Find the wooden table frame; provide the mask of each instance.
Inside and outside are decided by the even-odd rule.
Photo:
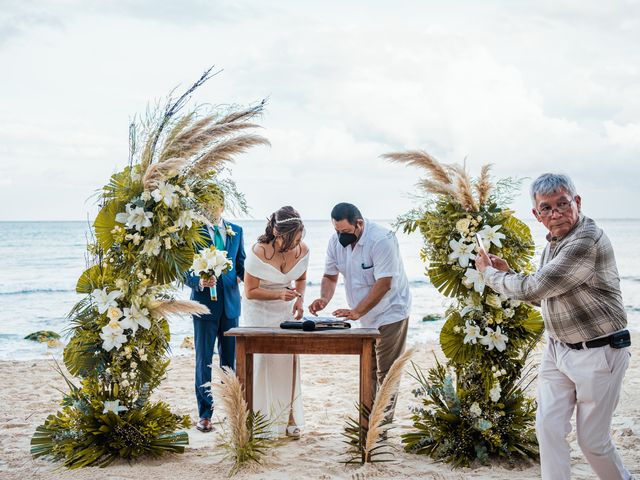
[[[236,338],[236,374],[244,389],[244,394],[249,408],[253,409],[253,354],[316,354],[321,355],[334,354],[359,355],[359,398],[360,404],[371,410],[376,386],[372,379],[374,347],[374,342],[381,336],[377,328],[356,328],[341,330],[333,330],[318,332],[305,332],[301,330],[293,330],[265,327],[237,327],[225,332],[225,336],[231,336]],[[360,423],[363,427],[368,428],[368,421],[360,414]]]

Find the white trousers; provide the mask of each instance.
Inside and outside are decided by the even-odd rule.
[[[540,450],[542,480],[569,480],[571,475],[570,448],[566,438],[571,430],[571,418],[576,408],[576,425],[578,444],[589,463],[600,479],[612,480],[632,478],[623,464],[610,436],[612,416],[619,400],[622,382],[629,363],[630,353],[628,348],[617,349],[607,346],[591,349],[573,350],[562,343],[549,338],[541,363],[538,378],[538,404],[536,429]]]

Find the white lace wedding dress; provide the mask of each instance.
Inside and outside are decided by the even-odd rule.
[[[300,365],[298,355],[284,354],[254,354],[253,409],[269,416],[272,421],[272,435],[283,436],[286,432],[287,425],[292,424],[302,428],[304,420],[300,380]],[[303,256],[291,270],[285,273],[258,258],[250,247],[244,265],[245,271],[260,280],[260,288],[280,290],[286,287],[294,288],[294,282],[308,269],[309,253]],[[279,327],[281,322],[293,320],[293,309],[294,301],[249,299],[243,298],[243,326]]]

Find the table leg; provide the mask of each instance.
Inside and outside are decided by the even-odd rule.
[[[364,339],[362,342],[362,348],[360,356],[360,404],[364,406],[370,411],[372,407],[375,393],[375,385],[372,384],[372,375],[373,365],[372,361],[374,352],[374,340]],[[364,428],[368,428],[368,422],[361,413],[360,418],[360,423]]]
[[[246,401],[247,379],[247,369],[246,348],[245,339],[242,337],[238,337],[236,340],[236,374],[240,383],[243,388],[245,392],[245,399]]]
[[[254,353],[247,353],[245,359],[246,357],[245,369],[246,373],[245,382],[245,397],[249,410],[253,410],[253,363]]]

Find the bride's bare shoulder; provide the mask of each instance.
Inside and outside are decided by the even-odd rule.
[[[269,244],[265,244],[258,242],[252,246],[252,250],[255,255],[260,259],[266,262],[268,253],[267,252],[268,249],[272,248]]]
[[[300,245],[301,249],[301,253],[302,255],[306,255],[310,250],[308,246],[305,242],[301,242]]]

